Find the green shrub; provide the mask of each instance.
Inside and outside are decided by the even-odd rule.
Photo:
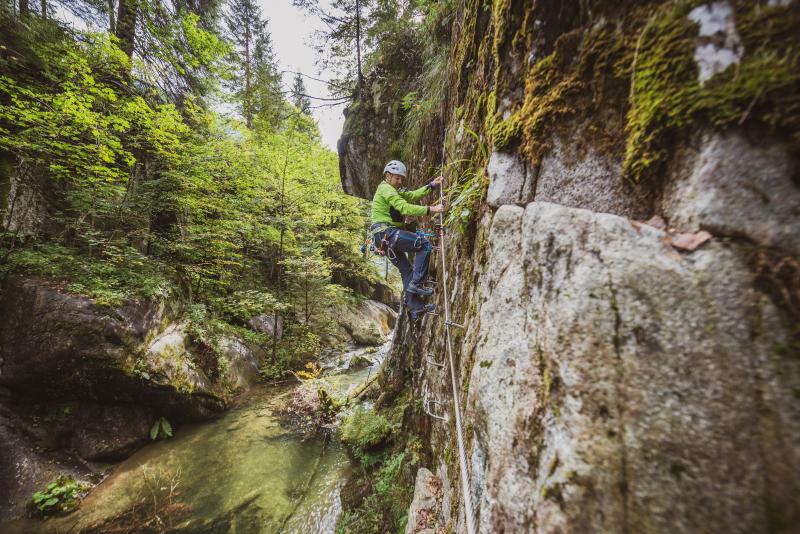
[[[129,247],[106,246],[97,257],[90,257],[77,250],[54,243],[42,243],[16,250],[10,255],[7,268],[14,272],[36,275],[55,280],[68,282],[65,288],[71,292],[85,295],[94,299],[97,304],[112,307],[120,306],[126,299],[141,297],[152,299],[167,297],[174,288],[165,273],[165,267],[157,261],[146,257]]]
[[[88,489],[88,485],[78,482],[72,476],[60,476],[54,481],[47,485],[45,490],[36,492],[32,497],[31,503],[39,514],[43,516],[49,515],[55,513],[61,513],[68,512],[78,506],[82,493]]]
[[[345,510],[337,526],[337,533],[357,534],[379,532],[404,532],[408,518],[407,511],[412,497],[413,481],[413,469],[417,464],[418,460],[415,454],[405,451],[388,456],[375,470],[371,476],[364,474],[359,482],[371,486],[371,490],[356,509]]]
[[[370,467],[380,460],[381,455],[373,449],[387,441],[394,429],[390,422],[383,416],[370,409],[359,407],[343,422],[340,437],[342,442],[346,444],[356,459],[365,467]]]
[[[263,362],[260,368],[260,373],[265,379],[272,380],[281,378],[287,374],[293,369],[299,368],[316,358],[322,347],[320,336],[304,325],[287,321],[285,325],[283,338],[277,342],[274,359],[271,354],[271,346],[263,346],[270,354],[267,360]]]

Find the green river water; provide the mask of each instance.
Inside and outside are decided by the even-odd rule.
[[[333,533],[341,511],[340,491],[348,476],[349,460],[341,445],[334,439],[303,439],[298,433],[281,424],[275,412],[297,386],[260,386],[238,401],[238,405],[213,421],[179,428],[173,438],[150,444],[117,466],[111,475],[90,493],[77,511],[67,516],[41,521],[24,520],[8,527],[13,532],[38,533],[76,533],[85,531],[136,506],[142,509],[158,508],[164,503],[152,504],[154,492],[164,496],[166,487],[178,482],[173,500],[186,510],[179,521],[173,522],[163,531],[202,533]],[[376,371],[377,361],[373,367],[355,372],[332,374],[324,379],[329,390],[342,394],[355,387]]]

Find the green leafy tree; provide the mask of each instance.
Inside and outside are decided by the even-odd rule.
[[[213,112],[191,91],[175,101],[151,87],[137,51],[132,58],[109,31],[81,32],[61,26],[56,19],[16,15],[0,9],[0,157],[9,164],[0,168],[0,186],[13,179],[48,195],[53,229],[41,236],[24,239],[9,228],[3,235],[0,271],[14,270],[60,280],[68,290],[92,296],[99,305],[119,306],[129,297],[182,299],[193,343],[217,354],[221,335],[232,330],[272,350],[264,371],[272,378],[313,358],[331,321],[328,310],[351,297],[342,284],[341,272],[368,273],[367,263],[356,252],[365,223],[363,202],[342,193],[336,155],[322,145],[316,123],[306,113],[286,113],[278,125],[264,107],[253,107],[252,128]],[[211,55],[220,43],[201,18],[188,14],[181,35],[208,41]],[[247,329],[251,319],[264,313],[283,320],[285,336],[281,340]],[[8,221],[21,206],[16,193],[4,204],[0,219]],[[255,43],[254,56],[269,66],[274,62],[271,51]],[[220,353],[215,365],[207,366],[211,377],[222,375],[227,364]],[[213,86],[223,74],[207,71],[202,82]],[[269,105],[289,106],[282,98]],[[120,80],[119,72],[129,72],[130,79]],[[263,87],[256,76],[253,89]]]

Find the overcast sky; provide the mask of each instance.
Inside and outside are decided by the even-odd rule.
[[[300,10],[292,6],[291,0],[259,0],[264,16],[269,19],[269,29],[271,33],[275,53],[281,69],[301,72],[312,77],[326,80],[330,78],[330,74],[324,72],[320,74],[315,64],[316,60],[315,53],[311,46],[312,34],[321,24],[316,18],[307,16]],[[312,114],[318,122],[324,144],[335,151],[338,138],[341,132],[344,119],[342,113],[344,105],[312,109]],[[307,93],[314,96],[329,97],[325,84],[305,78]],[[291,88],[294,74],[284,73],[284,83],[287,89]],[[312,106],[324,103],[312,100]]]

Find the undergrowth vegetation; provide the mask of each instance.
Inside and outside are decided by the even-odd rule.
[[[412,496],[416,468],[421,464],[423,447],[421,441],[412,434],[400,431],[404,419],[412,406],[407,389],[405,394],[389,407],[377,410],[373,408],[358,407],[345,419],[339,436],[357,462],[353,476],[344,491],[345,510],[337,526],[337,533],[357,534],[380,532],[400,532],[404,530],[408,519],[407,512]]]

